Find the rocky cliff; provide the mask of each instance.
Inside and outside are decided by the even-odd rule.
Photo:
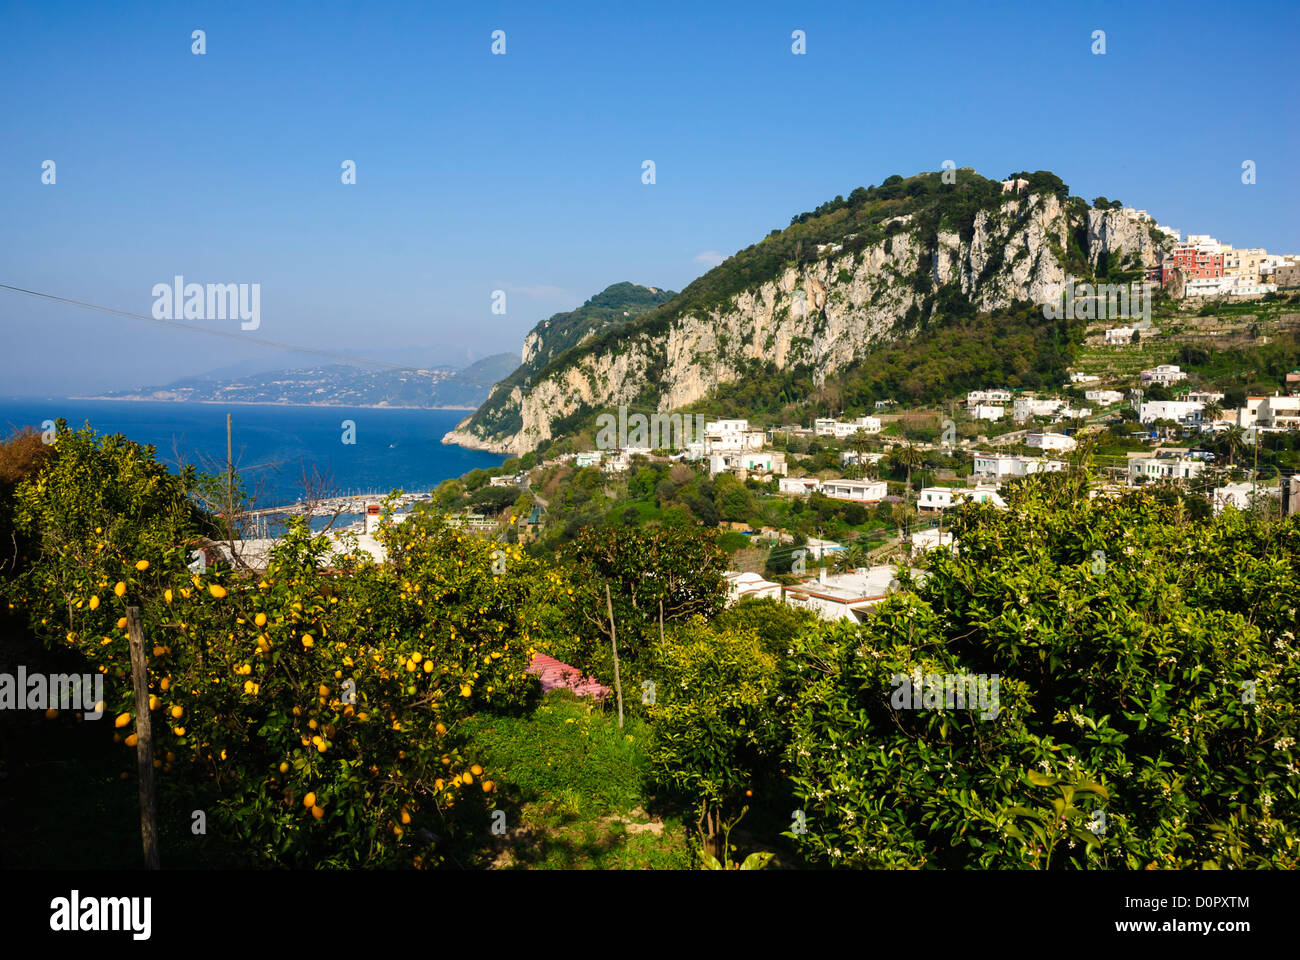
[[[907,216],[879,221],[884,234],[864,242],[860,233],[815,246],[815,254],[781,265],[770,279],[739,290],[709,309],[673,309],[675,300],[617,336],[599,336],[555,358],[526,383],[501,384],[477,414],[465,420],[443,441],[519,455],[556,436],[563,420],[626,403],[668,412],[704,398],[719,385],[737,379],[753,360],[774,363],[778,369],[801,367],[812,369],[816,383],[854,363],[876,344],[915,333],[921,319],[933,316],[958,295],[982,313],[1008,307],[1018,300],[1043,303],[1059,294],[1069,275],[1085,275],[1099,263],[1130,268],[1156,262],[1158,247],[1149,230],[1113,210],[1092,210],[1076,198],[1065,199],[1057,192],[1036,192],[993,199],[956,227],[944,228],[942,219],[918,222]]]

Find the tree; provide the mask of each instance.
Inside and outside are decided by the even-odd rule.
[[[1237,457],[1244,451],[1246,445],[1245,434],[1241,427],[1235,425],[1228,428],[1219,438],[1218,444],[1228,459],[1230,467],[1234,465]]]
[[[713,488],[713,498],[717,511],[717,515],[723,520],[740,522],[747,521],[754,511],[754,504],[752,495],[738,479],[730,474],[722,473],[715,478]]]
[[[712,617],[723,605],[728,589],[723,575],[730,558],[717,547],[716,532],[695,527],[619,528],[587,526],[577,532],[572,543],[562,551],[559,559],[568,569],[572,598],[564,604],[569,632],[576,638],[570,652],[577,664],[605,681],[612,677],[611,629],[606,611],[605,584],[610,584],[621,663],[629,685],[645,666],[647,652],[657,640],[660,602],[665,623],[681,622],[697,615]]]
[[[388,559],[380,566],[359,551],[355,537],[314,534],[304,518],[293,518],[261,571],[251,575],[218,562],[197,573],[188,569],[190,546],[207,521],[188,498],[195,473],[170,474],[148,447],[59,425],[50,462],[14,490],[15,523],[34,551],[29,568],[0,586],[3,597],[28,616],[32,632],[51,648],[76,650],[106,679],[103,699],[126,751],[135,750],[132,666],[125,626],[127,608],[139,608],[146,637],[145,679],[154,709],[155,756],[177,818],[200,805],[254,864],[284,867],[434,865],[486,828],[485,801],[496,785],[469,756],[457,725],[473,712],[523,706],[537,689],[526,672],[540,625],[537,611],[557,604],[554,581],[541,575],[537,560],[450,528],[434,513],[416,512],[399,525],[383,520],[377,533]],[[444,839],[435,849],[416,833],[434,828]]]
[[[693,809],[704,854],[726,864],[725,837],[747,811],[746,794],[777,760],[783,737],[776,709],[779,671],[777,657],[768,650],[756,630],[739,627],[711,627],[699,617],[670,631],[654,656],[655,704],[648,710],[652,720],[649,754],[652,776],[670,794]]]
[[[1300,594],[1300,525],[1270,525],[1231,510],[1192,524],[1181,504],[1141,491],[1116,499],[1068,499],[1034,476],[1011,488],[1007,510],[962,510],[952,518],[961,549],[926,555],[927,577],[884,599],[867,623],[824,624],[794,638],[785,688],[795,690],[785,760],[793,768],[794,806],[818,827],[793,836],[814,863],[850,868],[1293,869],[1300,865],[1300,797],[1276,787],[1293,776],[1300,706],[1290,694],[1300,680],[1294,635],[1294,597]]]

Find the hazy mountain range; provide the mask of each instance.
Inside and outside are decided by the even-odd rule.
[[[240,366],[215,370],[206,374],[178,379],[167,384],[105,393],[95,399],[151,401],[302,404],[359,407],[475,408],[485,400],[492,386],[516,368],[519,358],[514,354],[496,354],[459,369],[448,366],[413,368],[368,367],[339,363],[327,363],[240,374]]]

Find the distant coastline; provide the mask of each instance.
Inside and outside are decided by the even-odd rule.
[[[476,407],[455,405],[433,406],[400,405],[390,404],[368,404],[310,403],[283,401],[197,400],[187,399],[183,400],[152,397],[70,396],[62,399],[74,400],[134,403],[153,403],[256,406],[321,407],[326,408],[392,410],[441,410],[474,411]]]

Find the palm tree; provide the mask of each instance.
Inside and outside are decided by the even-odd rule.
[[[905,446],[895,452],[896,462],[905,466],[907,470],[907,476],[905,490],[905,501],[909,499],[911,489],[910,484],[913,467],[919,467],[923,462],[923,457],[920,450],[909,441],[905,441]]]
[[[849,571],[867,565],[867,552],[863,545],[856,541],[845,546],[843,550],[837,553],[834,560],[834,569],[838,572]]]
[[[1236,456],[1244,451],[1246,445],[1244,432],[1241,427],[1235,425],[1225,431],[1220,441],[1221,446],[1229,458],[1229,466],[1235,465]]]
[[[1217,420],[1223,414],[1223,406],[1217,401],[1212,400],[1205,404],[1203,410],[1203,416],[1204,420],[1212,422]]]

